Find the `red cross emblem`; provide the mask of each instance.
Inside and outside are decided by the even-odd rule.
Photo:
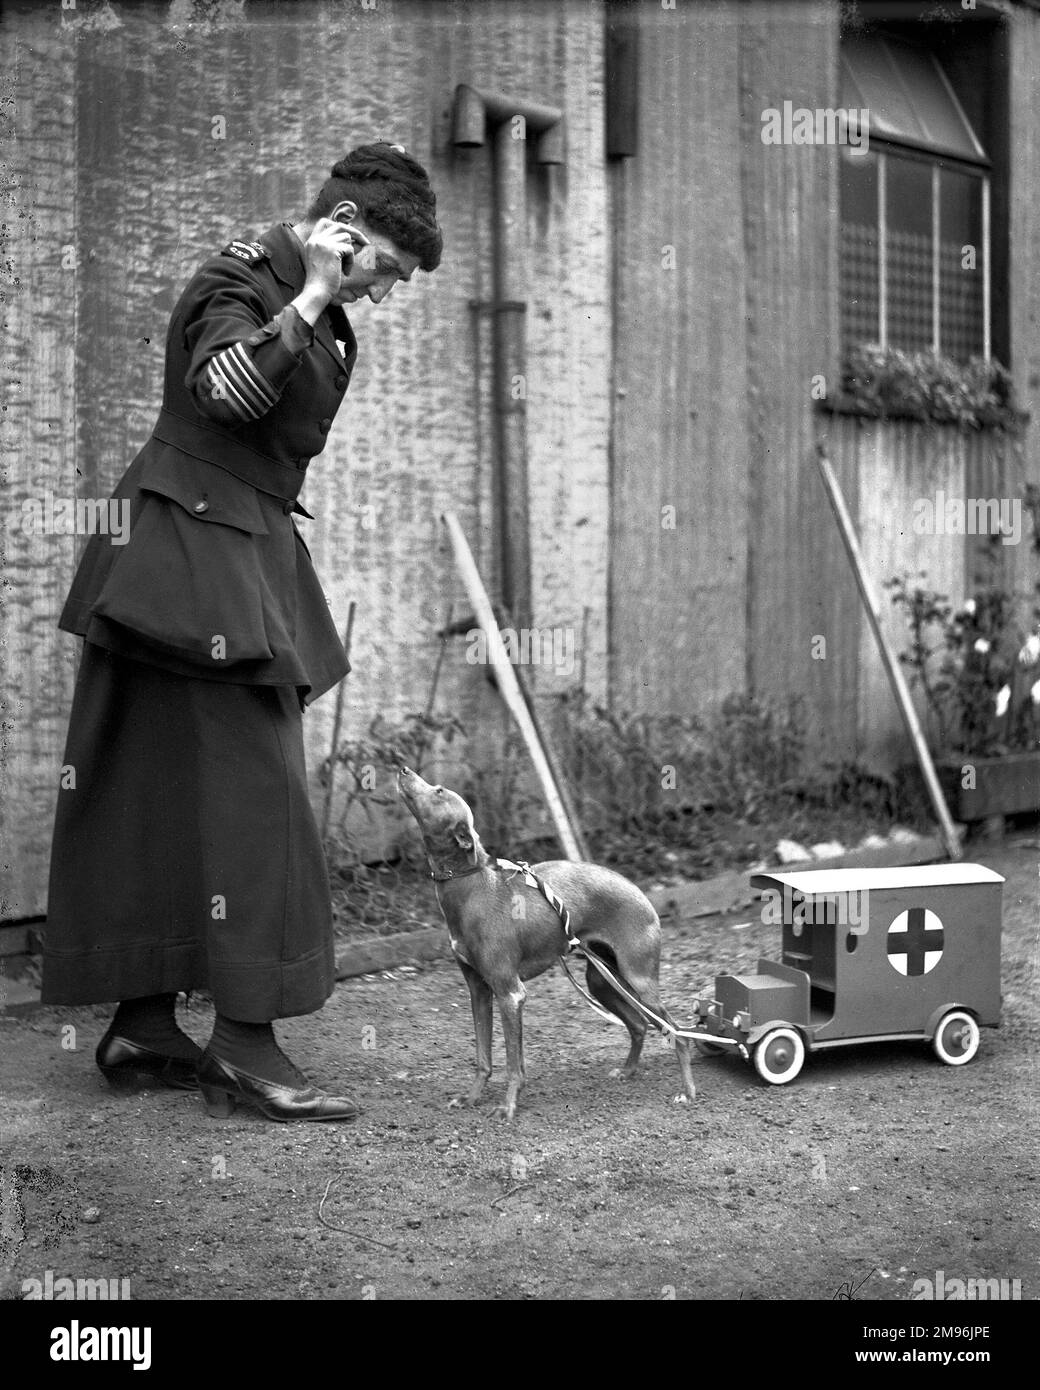
[[[914,908],[900,913],[889,926],[887,938],[887,952],[890,963],[900,974],[912,977],[927,974],[937,965],[943,953],[944,931],[941,920],[930,909]]]

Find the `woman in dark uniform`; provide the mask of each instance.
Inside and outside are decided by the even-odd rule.
[[[323,449],[358,353],[343,306],[366,296],[376,304],[417,269],[435,270],[443,248],[433,191],[423,168],[396,145],[380,143],[355,149],[338,163],[303,220],[274,226],[254,242],[232,242],[197,271],[174,310],[167,338],[163,405],[153,433],[113,494],[131,504],[131,534],[124,546],[101,534],[90,537],[59,624],[84,638],[56,814],[44,959],[43,1003],[69,1005],[120,1000],[96,1061],[110,1083],[201,1087],[210,1114],[226,1114],[241,1099],[273,1119],[353,1119],[354,1103],[319,1092],[277,1047],[271,1020],[317,1011],[334,988],[332,918],[326,864],[306,785],[301,709],[340,681],[349,668],[311,559],[292,518],[308,464]],[[174,1021],[176,993],[201,988],[211,991],[217,1013],[212,1039],[202,1053]]]

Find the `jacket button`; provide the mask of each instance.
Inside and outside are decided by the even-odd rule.
[[[284,514],[289,515],[293,510],[294,504],[290,501],[286,501],[283,505]]]
[[[332,422],[332,418],[325,418],[319,422],[319,428],[322,434],[327,434],[331,428]]]
[[[200,514],[208,511],[209,507],[208,501],[201,500],[195,504],[194,509],[195,512]]]
[[[348,381],[348,377],[344,374],[340,374],[335,379],[334,385],[336,389],[341,391],[346,388]]]

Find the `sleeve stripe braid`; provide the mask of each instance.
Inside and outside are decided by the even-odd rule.
[[[263,414],[277,402],[277,394],[255,366],[240,342],[218,354],[217,361],[227,377],[236,387],[239,393],[252,403],[257,414]]]
[[[258,418],[258,413],[237,395],[237,393],[225,376],[211,361],[207,366],[205,376],[206,385],[214,398],[225,401],[241,419],[251,419]]]
[[[259,370],[241,343],[237,343],[225,352],[231,361],[230,365],[242,371],[265,406],[269,409],[277,403],[278,394]]]
[[[252,362],[241,343],[237,343],[214,356],[208,364],[209,377],[220,386],[228,402],[238,415],[246,419],[258,418],[274,405],[278,399],[277,394]]]

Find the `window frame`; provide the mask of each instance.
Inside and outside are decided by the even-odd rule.
[[[926,163],[931,169],[932,233],[931,243],[932,305],[931,351],[942,353],[941,276],[941,178],[944,170],[980,178],[981,191],[982,359],[989,364],[993,355],[992,245],[991,158],[945,70],[940,54],[928,43],[904,33],[888,32],[882,27],[876,37],[895,46],[911,45],[927,55],[979,153],[972,158],[951,151],[948,147],[912,138],[870,133],[868,149],[877,155],[878,189],[876,227],[878,238],[878,342],[883,349],[888,349],[888,253],[887,176],[889,157]],[[846,337],[843,324],[844,300],[839,302],[839,334],[844,352],[854,345]],[[844,225],[841,181],[839,177],[838,216],[840,225]]]
[[[990,165],[932,152],[925,148],[874,137],[869,144],[878,161],[877,231],[878,235],[878,341],[881,347],[888,348],[888,258],[887,179],[888,159],[893,157],[925,164],[931,169],[932,225],[931,254],[932,288],[932,351],[942,352],[941,279],[941,177],[944,169],[978,178],[981,192],[981,247],[983,360],[989,362],[992,357],[992,258]]]

